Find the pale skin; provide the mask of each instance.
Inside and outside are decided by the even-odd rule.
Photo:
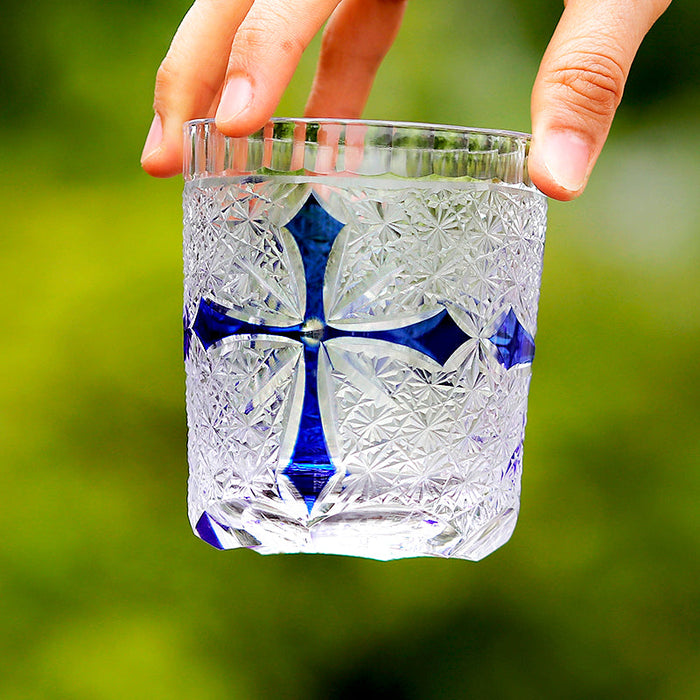
[[[262,127],[272,115],[308,44],[326,21],[318,66],[305,112],[306,117],[360,118],[377,71],[398,32],[408,0],[196,0],[183,20],[157,73],[154,105],[155,115],[142,155],[142,167],[152,176],[169,177],[182,171],[182,124],[192,118],[215,117],[218,129],[230,136],[245,136]],[[633,60],[642,39],[672,0],[568,0],[539,68],[531,96],[532,140],[528,169],[535,185],[545,194],[558,200],[571,200],[582,193],[605,142]]]

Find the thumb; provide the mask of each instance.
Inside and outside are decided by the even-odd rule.
[[[532,121],[533,137],[529,160],[529,173],[535,185],[547,195],[562,200],[571,200],[582,192],[606,139],[616,110],[620,102],[631,64],[645,34],[670,3],[670,0],[568,0],[563,14],[542,60],[532,93]]]

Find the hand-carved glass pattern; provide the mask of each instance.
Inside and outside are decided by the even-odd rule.
[[[249,546],[262,551],[333,551],[385,558],[426,554],[480,558],[507,539],[517,517],[521,455],[544,234],[544,199],[531,191],[472,183],[405,187],[351,188],[346,182],[313,187],[303,181],[280,184],[259,176],[235,181],[191,181],[185,192],[185,348],[187,371],[190,464],[190,517],[199,536],[217,547]]]

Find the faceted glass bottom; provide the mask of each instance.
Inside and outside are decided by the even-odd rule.
[[[185,187],[185,352],[189,437],[189,516],[196,534],[217,548],[248,547],[260,552],[321,552],[389,559],[419,555],[480,559],[505,542],[513,532],[518,510],[528,386],[533,355],[546,214],[546,198],[530,189],[467,181],[441,182],[368,179],[277,177],[193,179]]]

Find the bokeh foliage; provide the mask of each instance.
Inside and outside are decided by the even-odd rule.
[[[133,698],[351,698],[378,695],[394,698],[629,698],[690,699],[700,697],[700,409],[700,284],[697,273],[700,249],[698,91],[697,3],[675,3],[653,30],[633,69],[628,97],[586,195],[575,204],[552,203],[526,449],[522,515],[511,543],[481,563],[416,559],[389,563],[320,556],[263,557],[247,551],[218,553],[189,535],[184,506],[186,472],[181,329],[180,181],[151,181],[138,169],[138,155],[149,123],[153,75],[187,3],[156,0],[113,3],[36,1],[29,4],[3,2],[0,27],[3,231],[0,261],[4,324],[0,420],[2,490],[0,572],[0,697],[93,700]],[[557,0],[469,2],[413,0],[404,30],[385,64],[366,114],[372,117],[529,130],[529,93],[540,56],[562,6]],[[279,108],[280,115],[301,113],[314,62],[316,41]]]

